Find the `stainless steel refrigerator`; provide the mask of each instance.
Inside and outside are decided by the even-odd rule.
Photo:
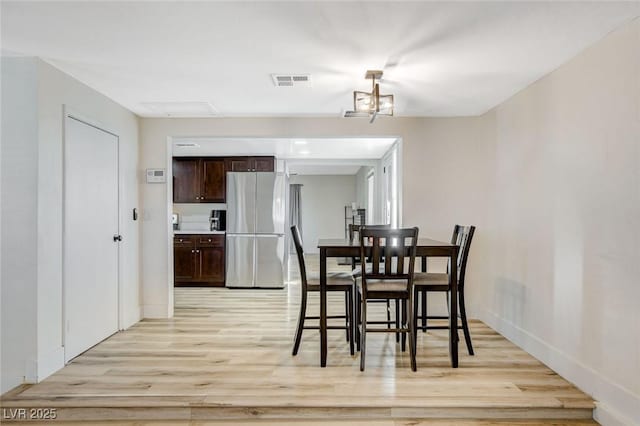
[[[227,176],[227,232],[226,287],[237,287],[283,288],[285,280],[286,250],[285,226],[286,218],[286,190],[287,184],[285,175],[280,173],[256,172],[229,172]]]

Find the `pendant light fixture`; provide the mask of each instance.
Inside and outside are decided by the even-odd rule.
[[[369,123],[372,123],[378,115],[393,116],[394,108],[394,99],[393,95],[380,95],[379,88],[379,82],[383,74],[382,70],[368,70],[364,78],[372,80],[372,92],[354,91],[353,97],[354,107],[353,111],[347,111],[344,117],[362,117],[366,116],[371,118]]]

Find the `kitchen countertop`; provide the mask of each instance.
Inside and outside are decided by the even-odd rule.
[[[217,234],[223,235],[227,232],[223,231],[222,231],[200,230],[175,230],[173,231],[174,235],[193,234],[195,235],[208,234],[206,235]]]

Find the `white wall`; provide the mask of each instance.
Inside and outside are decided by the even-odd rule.
[[[495,143],[490,161],[492,172],[486,195],[491,201],[487,233],[492,236],[484,254],[490,269],[484,284],[486,312],[483,316],[490,324],[600,401],[596,416],[604,424],[640,424],[640,21],[636,19],[495,109]]]
[[[34,250],[37,245],[37,171],[38,149],[37,102],[37,79],[36,60],[32,58],[9,58],[3,57],[1,61],[1,93],[2,112],[1,116],[0,177],[1,182],[0,219],[2,229],[0,259],[2,266],[0,278],[1,288],[0,351],[0,394],[26,381],[34,381],[36,377],[35,365],[36,353],[36,312],[37,256]]]
[[[360,208],[367,208],[367,175],[372,166],[361,166],[355,176],[356,182],[356,199],[354,199]]]
[[[359,207],[367,209],[366,215],[369,216],[368,195],[369,195],[367,178],[371,171],[374,173],[373,216],[373,221],[371,224],[381,223],[382,209],[381,189],[380,184],[381,180],[377,175],[381,173],[380,160],[378,160],[376,166],[364,166],[359,169],[356,175],[356,200]]]
[[[356,180],[355,175],[299,175],[291,177],[290,183],[302,184],[301,193],[301,203],[303,246],[306,253],[319,253],[317,242],[319,238],[343,238],[345,234],[344,207],[349,205],[356,200]]]
[[[36,98],[29,100],[29,105],[37,114],[33,128],[37,134],[36,145],[27,157],[32,167],[25,170],[26,178],[36,182],[36,189],[14,196],[19,201],[24,201],[24,197],[36,196],[36,200],[30,199],[28,215],[11,218],[36,233],[38,238],[29,246],[30,257],[38,260],[32,271],[36,278],[35,286],[27,285],[24,291],[31,291],[33,297],[25,301],[24,305],[15,304],[14,309],[25,309],[36,324],[36,347],[26,371],[34,370],[33,375],[27,375],[27,381],[41,380],[64,365],[62,341],[62,252],[63,164],[62,160],[63,144],[63,105],[118,135],[119,139],[120,205],[121,210],[120,229],[124,239],[120,248],[121,312],[121,327],[126,328],[140,319],[139,251],[139,224],[131,219],[132,209],[138,205],[138,129],[136,116],[102,95],[39,59],[31,59],[30,72],[34,74],[37,81]],[[13,347],[16,343],[14,337],[2,335],[2,348]],[[3,72],[3,87],[11,87],[17,79],[9,75],[5,86],[5,76]],[[2,381],[2,392],[8,389],[17,383]],[[16,185],[15,176],[5,182],[3,175],[3,186]],[[3,275],[11,276],[11,268],[3,262]],[[2,280],[2,289],[10,288],[14,282]],[[15,373],[19,376],[26,376],[24,367]],[[14,105],[15,99],[7,98],[7,104]],[[3,104],[6,94],[3,90]],[[12,319],[10,323],[15,325],[16,321]],[[9,156],[7,162],[13,161]]]

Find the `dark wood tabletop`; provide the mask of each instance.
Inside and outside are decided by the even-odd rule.
[[[327,257],[358,257],[360,253],[360,244],[358,240],[352,241],[348,239],[319,239],[318,246],[320,253],[320,306],[321,360],[321,367],[325,367],[327,359],[327,305],[326,277],[327,272],[326,261]],[[424,238],[418,238],[416,249],[416,257],[448,257],[452,265],[456,265],[459,247],[453,243]],[[452,367],[458,368],[457,303],[457,268],[453,267],[449,273],[451,294],[450,301],[450,325],[449,329],[450,335],[450,355]]]

